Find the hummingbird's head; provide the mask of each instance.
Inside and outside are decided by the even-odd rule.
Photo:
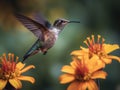
[[[55,27],[62,30],[65,26],[66,25],[69,23],[81,23],[77,21],[71,21],[64,19],[59,19],[55,20],[55,21],[53,25]]]

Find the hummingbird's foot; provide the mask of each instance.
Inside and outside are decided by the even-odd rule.
[[[46,51],[42,54],[45,55],[46,55],[47,51]]]

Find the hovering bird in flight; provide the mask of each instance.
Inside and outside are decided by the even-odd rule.
[[[55,42],[57,39],[60,33],[63,29],[68,23],[81,23],[78,21],[71,21],[64,19],[59,19],[55,20],[54,24],[52,25],[45,19],[39,14],[37,12],[34,16],[34,18],[35,20],[32,19],[28,17],[18,13],[15,13],[15,17],[30,31],[38,38],[37,40],[27,52],[23,57],[23,61],[27,59],[29,57],[38,53],[38,52],[42,52],[45,55],[47,53],[48,49],[50,49],[55,43]]]

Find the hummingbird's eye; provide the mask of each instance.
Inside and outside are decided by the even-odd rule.
[[[59,23],[62,23],[62,20],[60,20]]]
[[[67,22],[65,21],[61,21],[63,24]]]

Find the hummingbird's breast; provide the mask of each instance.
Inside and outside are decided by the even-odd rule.
[[[44,36],[44,47],[48,49],[52,47],[54,44],[57,38],[56,37],[54,33],[52,32],[47,32]]]
[[[60,30],[59,30],[55,28],[51,28],[49,31],[45,32],[44,33],[44,43],[41,49],[43,52],[44,52],[51,48],[51,46],[52,48],[55,43],[58,37]]]

